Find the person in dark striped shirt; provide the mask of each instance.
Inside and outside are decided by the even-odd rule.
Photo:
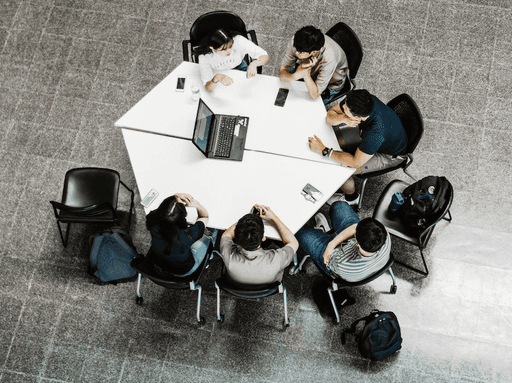
[[[330,214],[334,228],[331,230],[326,218],[319,212],[315,217],[317,224],[315,228],[307,227],[302,228],[295,234],[299,244],[320,268],[333,278],[340,278],[346,281],[355,282],[362,280],[384,267],[389,259],[391,246],[390,236],[383,224],[372,218],[360,219],[350,206],[344,201],[337,201],[332,204]]]

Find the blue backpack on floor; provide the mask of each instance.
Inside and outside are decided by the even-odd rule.
[[[356,328],[359,323],[364,321],[365,324],[362,332],[356,335],[356,339],[361,355],[364,357],[375,361],[385,359],[400,349],[402,341],[400,327],[396,315],[392,312],[386,312],[373,310],[369,316],[354,321],[349,329],[345,329],[342,333],[342,345],[346,342],[345,333],[356,333]]]
[[[92,242],[92,247],[90,257],[89,273],[103,282],[114,284],[121,282],[134,281],[136,278],[136,271],[131,267],[130,263],[138,254],[130,236],[126,233],[118,226],[114,226],[107,229],[91,238]]]

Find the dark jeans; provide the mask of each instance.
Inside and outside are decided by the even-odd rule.
[[[334,232],[325,233],[321,230],[308,227],[301,228],[295,235],[300,245],[305,251],[322,270],[333,278],[335,277],[331,271],[327,267],[323,258],[323,254],[328,244],[332,240],[341,232],[352,225],[359,223],[359,218],[350,205],[349,205],[344,201],[337,201],[332,204],[330,211]]]
[[[233,68],[233,69],[242,71],[246,72],[248,68],[248,65],[244,58],[242,61],[237,67]]]

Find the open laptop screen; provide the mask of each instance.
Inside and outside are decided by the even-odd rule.
[[[204,102],[200,98],[196,119],[194,132],[193,139],[194,144],[207,156],[208,140],[210,132],[212,125],[214,113],[208,108]]]

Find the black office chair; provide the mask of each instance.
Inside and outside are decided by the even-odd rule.
[[[143,275],[153,282],[165,288],[176,290],[182,290],[189,289],[198,291],[197,310],[197,320],[199,324],[204,324],[205,320],[201,315],[201,304],[202,288],[199,284],[200,279],[204,271],[209,267],[209,263],[213,256],[213,251],[214,243],[210,242],[203,261],[193,273],[185,277],[171,276],[162,277],[155,271],[153,263],[146,257],[140,257],[136,258],[131,262],[131,266],[137,271],[138,275],[136,304],[143,305],[143,298],[141,294],[141,280]]]
[[[114,170],[102,168],[76,168],[68,171],[65,176],[63,193],[61,202],[51,201],[56,219],[63,246],[67,246],[70,227],[70,223],[99,223],[118,224],[117,209],[119,186],[121,183],[131,194],[131,201],[128,224],[128,232],[130,228],[132,213],[134,205],[134,192],[121,181],[119,173]],[[60,224],[61,223],[67,223],[66,233],[64,237]]]
[[[427,222],[424,229],[419,231],[416,229],[406,226],[395,213],[390,212],[388,208],[391,198],[395,192],[402,192],[409,184],[400,180],[392,180],[386,187],[379,198],[372,216],[386,226],[390,234],[414,245],[419,247],[420,252],[425,270],[423,271],[397,260],[397,263],[409,269],[419,273],[426,277],[429,273],[423,252],[430,238],[435,227],[440,220],[443,219],[449,222],[453,219],[449,210],[453,200],[453,187],[449,183],[449,188],[447,202],[440,211],[438,216],[434,217]]]
[[[339,278],[333,279],[330,275],[326,274],[315,262],[315,265],[321,273],[323,277],[329,281],[332,281],[332,286],[328,287],[327,291],[336,317],[336,323],[340,322],[339,312],[334,299],[333,292],[342,289],[364,285],[378,278],[387,271],[388,271],[392,279],[392,284],[390,288],[390,293],[395,294],[397,290],[394,274],[391,268],[394,262],[393,254],[390,253],[390,256],[388,261],[380,270],[360,281],[354,282],[349,282]],[[295,274],[302,270],[302,268],[305,262],[311,255],[306,254],[299,264],[290,270],[290,275]]]
[[[227,275],[224,271],[222,276],[216,280],[215,285],[217,289],[217,318],[220,323],[225,319],[221,313],[220,305],[221,289],[237,297],[248,299],[257,299],[273,295],[277,293],[282,293],[284,301],[284,325],[285,327],[289,326],[289,322],[287,304],[287,294],[286,289],[282,282],[274,282],[268,285],[261,287],[254,287],[250,285],[235,284],[228,279]]]
[[[254,30],[247,31],[245,24],[241,18],[233,12],[227,11],[212,11],[202,15],[195,20],[190,30],[189,36],[190,34],[189,40],[182,40],[183,56],[183,61],[198,63],[198,56],[194,51],[204,37],[207,36],[210,31],[221,27],[236,32],[240,35],[247,38],[258,46],[256,34]],[[262,74],[262,69],[260,65],[257,69],[257,73]],[[246,55],[245,59],[247,63],[250,63],[250,59]]]
[[[406,174],[415,181],[417,180],[406,170],[413,162],[413,153],[421,139],[424,131],[423,117],[416,103],[409,95],[404,93],[396,97],[386,104],[392,109],[393,109],[400,119],[407,135],[407,145],[406,152],[403,156],[407,157],[404,161],[393,167],[388,168],[375,172],[357,175],[358,178],[363,180],[358,207],[361,208],[365,187],[368,180],[370,178],[382,175],[401,168],[404,172]]]
[[[349,72],[349,76],[342,89],[338,95],[329,102],[330,104],[342,98],[348,92],[356,87],[355,83],[355,79],[363,57],[363,51],[361,42],[353,30],[346,24],[340,21],[327,31],[326,35],[332,38],[344,51],[347,57]]]

